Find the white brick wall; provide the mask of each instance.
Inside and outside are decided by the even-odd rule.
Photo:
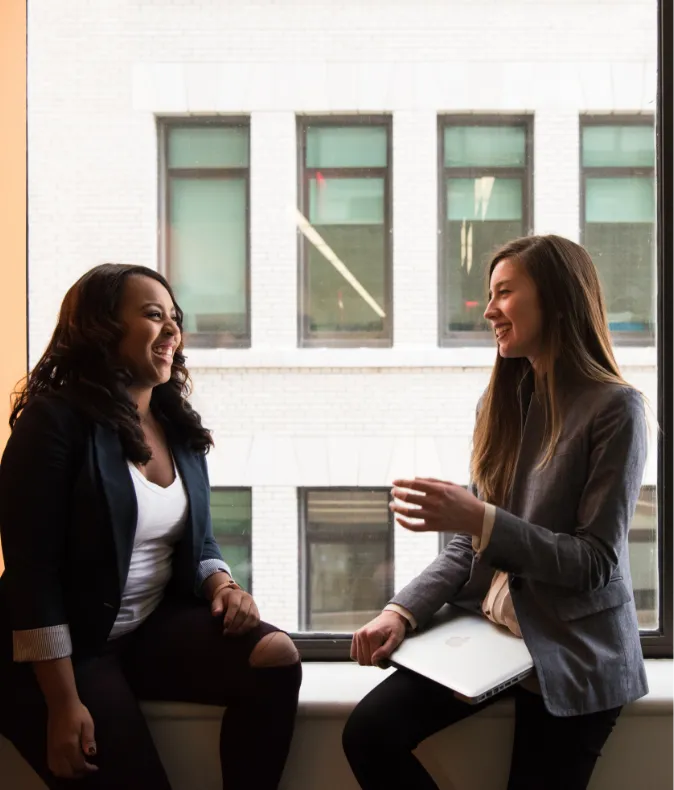
[[[578,113],[653,111],[655,92],[655,3],[651,0],[503,0],[372,0],[368,2],[207,0],[89,0],[31,0],[29,7],[29,85],[30,359],[35,362],[49,337],[63,293],[80,273],[105,260],[157,265],[157,165],[156,116],[166,114],[249,114],[251,119],[251,226],[252,350],[191,352],[196,404],[218,442],[209,462],[214,485],[244,485],[253,487],[254,592],[266,617],[287,628],[296,627],[298,608],[297,486],[340,485],[386,486],[400,474],[435,474],[465,483],[474,403],[486,382],[494,350],[437,348],[437,113],[516,112],[534,114],[534,229],[579,238]],[[297,351],[297,238],[290,211],[297,201],[295,113],[388,112],[393,118],[394,349],[379,350]],[[414,536],[395,529],[396,587],[421,570],[437,549],[437,536]],[[655,400],[656,375],[652,350],[622,350],[627,375]],[[654,453],[646,480],[655,481]]]

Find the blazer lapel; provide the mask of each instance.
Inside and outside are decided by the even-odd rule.
[[[100,476],[100,480],[110,519],[117,560],[117,568],[121,592],[126,584],[137,524],[137,502],[132,480],[119,438],[115,431],[108,427],[96,423],[94,427],[94,450],[96,463]]]

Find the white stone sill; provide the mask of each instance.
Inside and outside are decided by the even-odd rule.
[[[186,348],[187,364],[190,370],[228,368],[246,369],[331,368],[492,368],[497,353],[494,346],[453,347],[399,346],[391,348],[287,348],[256,347],[245,349],[205,348]],[[653,368],[657,363],[657,355],[655,347],[619,346],[613,349],[620,367]]]
[[[360,667],[350,662],[305,662],[303,666],[303,681],[300,696],[299,716],[307,718],[345,718],[358,702],[393,670]],[[650,659],[645,662],[650,690],[648,695],[625,708],[622,716],[656,716],[671,717],[673,705],[673,672],[674,662],[670,659]],[[142,706],[147,719],[198,720],[220,719],[222,711],[221,707],[171,702],[145,702]],[[513,715],[512,702],[505,700],[491,706],[481,715],[490,718],[507,718]]]

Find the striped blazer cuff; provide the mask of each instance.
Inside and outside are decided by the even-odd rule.
[[[13,631],[13,657],[15,662],[30,662],[52,660],[68,657],[72,654],[72,644],[69,626],[66,624],[34,629]]]
[[[206,579],[212,575],[219,572],[226,572],[233,578],[232,572],[227,564],[223,560],[215,559],[208,559],[200,562],[197,573],[197,582],[196,584],[198,592],[201,593],[202,586]]]

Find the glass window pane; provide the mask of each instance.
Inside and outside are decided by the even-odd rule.
[[[248,166],[248,129],[243,127],[186,127],[170,129],[168,143],[168,168],[242,168]]]
[[[390,527],[390,522],[388,506],[389,496],[387,492],[357,491],[312,491],[308,493],[307,513],[308,511],[308,532],[317,535],[350,531],[360,533],[387,533]]]
[[[655,160],[655,137],[653,124],[646,125],[627,125],[623,126],[609,125],[585,125],[582,130],[582,164],[587,167],[653,167]]]
[[[629,546],[631,571],[635,600],[640,628],[644,630],[655,630],[658,625],[658,596],[659,592],[657,542],[657,501],[655,486],[643,486],[629,533]]]
[[[235,579],[244,589],[251,592],[252,570],[251,541],[252,521],[252,494],[250,489],[240,490],[232,490],[212,489],[210,496],[210,511],[214,536],[221,550],[224,560],[229,564]]]
[[[584,242],[598,269],[605,297],[610,329],[615,332],[654,332],[655,308],[653,287],[655,275],[654,179],[646,177],[626,177],[622,178],[587,178]]]
[[[250,490],[217,490],[211,490],[210,507],[213,529],[215,536],[233,536],[246,537],[251,535],[252,503]]]
[[[306,166],[313,168],[332,168],[347,167],[352,168],[387,167],[387,129],[382,126],[362,126],[351,127],[308,127],[306,134]]]
[[[224,560],[229,565],[234,579],[245,591],[252,592],[252,560],[250,544],[231,543],[227,539],[217,540]]]
[[[331,179],[326,177],[319,182],[313,178],[309,185],[310,220],[326,247],[318,246],[309,239],[305,241],[307,253],[306,277],[308,286],[305,306],[310,332],[328,332],[334,335],[347,332],[380,333],[384,327],[386,246],[384,216],[384,183],[382,179],[368,178]]]
[[[586,222],[619,223],[627,222],[634,223],[653,223],[655,219],[655,190],[654,179],[650,177],[600,178],[588,177],[586,181],[586,197],[585,216]]]
[[[483,318],[486,302],[485,268],[492,252],[506,241],[524,234],[522,187],[522,179],[486,176],[472,179],[448,179],[446,187],[447,197],[447,219],[444,224],[443,240],[446,292],[443,296],[445,315],[445,331],[487,331],[487,325]]]
[[[313,543],[310,548],[311,604],[308,626],[309,630],[333,632],[350,632],[363,625],[379,613],[390,597],[389,579],[391,575],[385,542],[351,545],[345,542],[327,543]]]
[[[444,159],[446,167],[521,167],[525,166],[526,148],[526,135],[524,127],[510,126],[449,126],[444,130]]]
[[[246,269],[247,259],[246,181],[241,178],[226,179],[208,178],[172,178],[170,184],[169,207],[169,248],[171,283],[175,290],[177,299],[185,314],[184,331],[189,332],[230,332],[236,335],[246,334],[247,318]]]
[[[512,221],[522,219],[522,179],[510,178],[496,178],[490,175],[477,178],[465,179],[449,179],[447,185],[447,208],[449,220]]]
[[[306,537],[308,544],[308,587],[307,626],[310,630],[348,632],[361,626],[380,611],[392,594],[393,569],[391,560],[392,546],[388,491],[348,491],[306,491],[307,503]]]
[[[309,218],[313,225],[384,224],[384,180],[379,178],[320,178],[309,180],[310,202]]]

